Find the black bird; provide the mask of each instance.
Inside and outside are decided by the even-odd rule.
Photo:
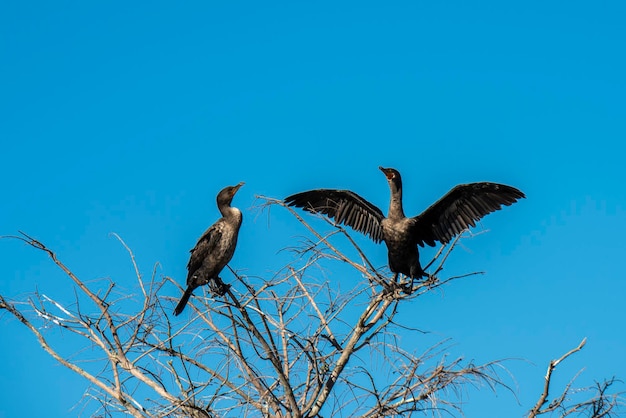
[[[358,231],[367,235],[377,243],[384,241],[388,249],[389,268],[397,277],[398,273],[418,279],[426,275],[420,266],[418,246],[434,246],[436,241],[446,244],[456,235],[472,226],[485,215],[500,209],[503,204],[507,206],[526,196],[519,190],[507,185],[485,182],[458,185],[418,216],[407,218],[404,213],[402,203],[402,183],[400,174],[396,169],[379,167],[387,178],[391,192],[391,196],[388,214],[386,218],[380,209],[353,192],[346,190],[320,189],[308,191],[292,195],[285,199],[285,204],[301,208],[307,211],[320,213],[334,219],[336,223],[347,225]]]
[[[212,290],[220,296],[224,294],[228,288],[218,275],[226,265],[233,257],[237,242],[239,230],[242,222],[242,214],[240,210],[231,206],[232,198],[244,183],[242,182],[236,185],[224,188],[217,194],[217,205],[222,217],[206,230],[192,250],[188,265],[187,288],[174,311],[174,315],[179,315],[185,307],[195,288],[209,283]]]

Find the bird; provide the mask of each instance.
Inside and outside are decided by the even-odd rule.
[[[402,274],[412,279],[419,279],[427,276],[420,263],[418,246],[435,246],[437,241],[443,244],[449,243],[454,237],[470,227],[474,227],[481,218],[490,213],[499,210],[503,205],[508,206],[525,197],[524,193],[514,187],[490,182],[481,182],[457,185],[419,215],[412,217],[406,217],[403,210],[402,195],[403,191],[401,175],[396,169],[379,167],[386,177],[391,193],[388,213],[386,218],[380,209],[357,194],[349,190],[319,189],[307,191],[291,195],[284,199],[285,204],[310,212],[323,214],[334,220],[336,224],[344,224],[364,234],[377,243],[385,241],[388,251],[388,265],[397,282],[398,274]]]
[[[191,255],[187,267],[188,273],[186,282],[187,288],[174,310],[174,315],[178,316],[182,312],[193,292],[197,287],[208,284],[213,291],[220,296],[224,295],[229,287],[223,283],[219,275],[222,270],[232,258],[236,248],[239,232],[242,222],[242,212],[237,208],[230,205],[237,191],[245,184],[241,181],[238,185],[225,187],[217,194],[217,205],[222,217],[206,230],[197,242],[194,248],[190,251]]]

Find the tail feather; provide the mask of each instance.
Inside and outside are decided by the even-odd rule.
[[[184,293],[174,310],[174,315],[177,316],[183,311],[189,300],[192,294],[194,289],[191,287],[187,287],[187,288]]]

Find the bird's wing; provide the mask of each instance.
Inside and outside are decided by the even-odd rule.
[[[296,206],[310,212],[323,214],[335,220],[337,224],[345,224],[362,233],[368,235],[377,243],[382,242],[382,236],[381,221],[385,218],[381,210],[355,193],[346,190],[318,189],[295,194],[290,196],[285,199],[285,203],[290,206]]]
[[[419,215],[413,218],[412,234],[420,246],[427,244],[434,247],[436,240],[446,244],[455,236],[471,226],[475,226],[475,222],[490,213],[500,209],[502,205],[509,206],[525,196],[521,191],[510,186],[486,182],[457,185],[439,200]]]
[[[203,262],[207,255],[213,252],[222,235],[222,223],[220,219],[205,231],[205,232],[198,241],[194,248],[190,250],[191,255],[188,264],[187,268],[190,276],[194,273],[202,266]]]

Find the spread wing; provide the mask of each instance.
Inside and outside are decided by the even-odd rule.
[[[348,225],[357,231],[366,234],[377,243],[382,242],[382,236],[381,221],[385,218],[381,210],[355,193],[346,190],[318,189],[295,194],[290,196],[285,199],[285,203],[290,206],[298,207],[313,213],[320,213],[326,215],[330,218],[334,219],[336,223]]]
[[[208,228],[198,241],[195,247],[190,251],[191,255],[187,266],[188,272],[188,278],[192,276],[202,265],[206,257],[214,251],[222,235],[222,223],[220,219],[214,224]]]
[[[470,227],[474,227],[476,222],[489,213],[499,210],[503,205],[508,206],[525,197],[524,193],[517,189],[510,186],[494,183],[483,182],[459,185],[455,187],[421,214],[413,218],[413,234],[418,244],[422,246],[426,244],[434,246],[436,240],[446,244],[456,235]]]

